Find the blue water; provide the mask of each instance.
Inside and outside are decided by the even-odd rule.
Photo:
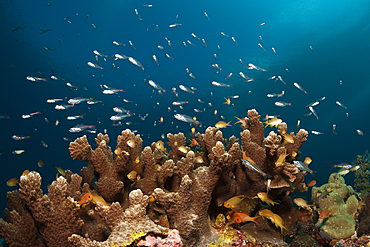
[[[302,155],[312,157],[311,169],[317,171],[316,178],[318,185],[324,184],[332,171],[331,164],[350,162],[368,148],[369,120],[368,112],[370,88],[368,70],[370,63],[370,2],[366,0],[348,1],[270,1],[103,1],[78,1],[64,0],[47,1],[3,0],[0,4],[1,72],[0,113],[9,115],[11,119],[0,119],[1,132],[0,159],[3,169],[0,175],[0,208],[6,208],[6,191],[13,190],[4,184],[11,177],[18,177],[26,169],[39,171],[43,177],[43,190],[55,177],[54,164],[77,173],[86,163],[72,160],[69,155],[68,144],[62,137],[73,139],[86,134],[93,145],[95,134],[81,133],[69,133],[68,129],[78,123],[96,125],[99,133],[106,129],[111,139],[110,146],[115,147],[116,136],[125,128],[137,130],[147,145],[159,140],[162,133],[190,133],[190,126],[173,118],[174,111],[194,117],[203,122],[203,127],[196,130],[203,133],[206,127],[213,125],[223,116],[234,124],[234,116],[245,117],[248,109],[256,109],[263,118],[266,114],[279,115],[288,125],[288,132],[296,130],[297,119],[301,120],[301,127],[310,132],[308,139],[301,148]],[[102,100],[103,104],[89,105],[82,103],[66,111],[56,111],[53,104],[46,104],[46,98],[83,97]],[[93,50],[112,56],[116,53],[134,57],[143,64],[145,71],[125,60],[114,61],[119,70],[112,67],[112,57],[98,60],[104,71],[87,66],[88,61],[95,62]],[[113,112],[113,106],[122,106],[136,114],[118,127],[114,127],[109,119]],[[175,99],[170,90],[176,86],[181,100],[189,100],[183,111],[171,105]],[[284,108],[274,106],[276,99],[266,98],[267,93],[280,93],[283,89],[286,95],[278,99],[292,104]],[[315,107],[319,120],[312,116],[303,116],[309,112],[306,105],[324,96],[325,100]],[[148,85],[144,83],[144,79],[151,79],[160,84],[167,92],[162,97]],[[122,89],[126,92],[113,95],[103,95],[100,84]],[[224,138],[233,135],[238,137],[241,130],[238,125],[223,130]],[[28,75],[38,76],[38,71],[48,78],[46,82],[32,82],[25,79]],[[183,92],[177,87],[181,84],[198,88],[194,95]],[[240,58],[245,65],[252,63],[269,72],[244,69],[239,62]],[[231,99],[236,108],[223,104],[225,97],[236,94],[240,95],[240,99]],[[13,134],[32,135],[30,139],[19,141],[11,140]],[[87,113],[83,120],[67,121],[66,116]],[[218,88],[211,85],[213,80],[233,85],[229,88]],[[255,80],[248,84],[237,74],[241,71]],[[43,113],[23,120],[20,115],[39,111]],[[281,75],[286,84],[267,79],[274,75]],[[203,43],[192,37],[191,32],[206,40],[207,47],[203,49]],[[309,94],[303,93],[292,85],[297,81]],[[67,80],[79,87],[75,92],[66,86]],[[64,81],[51,80],[51,67],[57,77],[63,77]],[[216,62],[224,70],[218,73],[210,66]],[[25,154],[12,155],[13,149],[26,149]],[[36,164],[39,159],[45,160],[45,168],[39,168]],[[189,50],[181,43],[189,39],[195,46],[187,45]],[[349,108],[345,110],[334,103],[338,100]],[[184,68],[188,68],[197,79],[190,78]],[[193,108],[206,109],[205,113],[194,113]],[[346,176],[348,183],[353,183],[353,173]],[[318,136],[311,134],[312,129],[325,133]],[[111,44],[114,40],[127,45],[123,47]],[[157,56],[160,66],[156,65],[152,58],[153,53]],[[332,124],[337,124],[336,135],[332,135]],[[167,27],[175,22],[183,24],[173,28]],[[144,122],[138,115],[150,114]],[[173,50],[168,47],[165,37],[171,41]],[[234,75],[228,80],[223,80],[231,71]],[[357,135],[356,129],[362,129],[364,136]],[[138,9],[142,22],[135,14],[134,9]],[[40,28],[53,31],[40,34]],[[218,119],[213,116],[214,109],[218,109]],[[41,145],[41,139],[48,144],[47,149]],[[277,129],[267,127],[265,134]],[[157,123],[162,115],[165,119],[162,124]],[[272,46],[276,49],[278,57],[271,51]],[[11,30],[19,26],[25,28],[15,31]],[[266,52],[256,45],[262,43]],[[157,45],[162,45],[165,50],[158,50]],[[135,103],[123,103],[124,98]],[[231,36],[235,37],[238,45],[231,40]],[[170,54],[175,60],[167,58],[166,53]],[[142,5],[153,4],[152,9]],[[226,33],[230,38],[222,36],[220,32]],[[44,121],[45,116],[50,121],[50,125]],[[54,127],[57,118],[61,123]],[[137,49],[128,44],[129,39]],[[91,24],[95,24],[100,30],[93,28]],[[46,52],[44,46],[53,49]],[[198,97],[206,103],[198,103]],[[217,62],[212,56],[217,53]],[[204,16],[206,10],[210,20]],[[129,127],[125,122],[133,122]]]

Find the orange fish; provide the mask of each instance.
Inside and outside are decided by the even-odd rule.
[[[258,224],[255,220],[259,216],[255,217],[251,217],[247,214],[243,213],[239,213],[234,211],[227,216],[227,219],[235,223],[249,222],[250,221],[255,222],[253,223]]]
[[[230,98],[228,98],[224,97],[226,101],[226,102],[223,103],[229,105],[231,104],[231,102]]]
[[[319,217],[320,219],[324,219],[328,217],[330,213],[333,213],[333,209],[337,206],[333,206],[330,210],[327,208],[326,208],[320,213]]]
[[[191,142],[190,146],[193,147],[197,145],[199,143],[195,140],[197,139],[192,138],[191,141]]]
[[[314,180],[310,181],[310,182],[307,186],[307,187],[311,187],[315,185],[316,185],[316,181]]]
[[[24,170],[21,176],[28,175],[30,171],[28,170]]]
[[[214,113],[216,120],[217,118],[217,110],[215,110]]]
[[[79,205],[83,207],[89,204],[93,199],[93,195],[91,193],[87,193],[83,195],[80,201],[77,202]]]

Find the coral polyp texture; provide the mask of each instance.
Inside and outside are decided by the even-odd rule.
[[[110,141],[109,135],[97,134],[94,150],[85,135],[70,143],[69,149],[71,157],[75,160],[85,161],[89,164],[81,169],[81,176],[68,171],[51,184],[46,195],[41,189],[41,175],[35,171],[21,176],[19,192],[13,191],[8,193],[8,207],[5,211],[5,221],[0,219],[0,234],[10,246],[80,246],[143,246],[158,243],[152,246],[218,246],[223,225],[232,232],[226,242],[240,245],[244,242],[252,247],[252,242],[245,240],[253,238],[253,244],[282,245],[286,231],[294,232],[299,224],[311,218],[311,211],[297,208],[293,205],[290,195],[302,187],[305,172],[300,171],[293,163],[293,153],[297,153],[308,135],[307,131],[301,130],[296,134],[290,132],[291,142],[286,142],[283,137],[287,132],[287,125],[283,123],[279,124],[277,132],[271,131],[265,139],[264,127],[256,110],[248,110],[248,116],[240,121],[242,129],[240,136],[241,141],[232,135],[227,142],[219,128],[208,127],[203,134],[197,132],[195,136],[198,143],[196,147],[188,148],[185,134],[167,134],[167,150],[160,140],[143,149],[141,137],[126,129],[118,136],[114,150],[108,145]],[[239,222],[231,217],[232,210],[223,206],[225,201],[233,197],[242,195],[249,204],[242,206],[238,213],[247,213],[251,216],[256,216],[265,206],[275,213],[267,216],[270,220],[260,217],[256,221],[259,226],[252,222]],[[252,198],[266,190],[267,178],[271,179],[269,199],[280,203],[273,206]],[[216,229],[211,224],[219,213],[228,216],[229,222],[217,225]],[[285,151],[288,155],[279,166],[276,162]],[[245,158],[253,162],[254,169],[245,165]],[[240,228],[233,232],[232,227]]]

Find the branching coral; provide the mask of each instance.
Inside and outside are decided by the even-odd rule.
[[[208,212],[208,208],[211,201],[212,192],[223,170],[234,162],[238,149],[238,145],[236,142],[229,151],[229,153],[225,152],[223,144],[218,141],[212,149],[214,159],[210,163],[209,167],[202,166],[192,171],[194,166],[195,156],[192,151],[188,152],[186,158],[183,158],[177,163],[179,174],[182,178],[180,188],[177,192],[173,192],[167,193],[159,188],[155,189],[154,194],[155,198],[164,206],[169,219],[170,227],[178,229],[187,246],[205,246],[214,240],[217,236],[210,226]]]
[[[7,198],[8,200],[8,209],[6,209],[4,215],[7,221],[6,222],[2,219],[0,219],[0,237],[5,239],[6,243],[10,246],[20,247],[25,246],[30,246],[41,247],[45,246],[44,242],[38,237],[37,232],[37,227],[36,223],[32,217],[31,213],[26,209],[23,206],[24,203],[19,196],[18,191],[8,192]]]
[[[50,185],[49,191],[48,195],[44,195],[40,188],[41,184],[41,177],[39,173],[35,172],[30,172],[29,174],[21,176],[20,181],[20,188],[19,190],[21,198],[25,201],[32,214],[32,217],[38,222],[39,228],[39,232],[43,238],[47,246],[68,246],[68,237],[75,233],[80,235],[83,224],[83,221],[78,216],[80,206],[70,197],[66,195],[69,185],[64,177],[60,177]]]
[[[185,245],[190,247],[205,246],[217,240],[219,234],[211,227],[209,211],[224,212],[223,203],[228,199],[237,195],[254,196],[259,192],[266,191],[266,179],[258,172],[247,167],[243,162],[243,157],[253,160],[256,166],[272,179],[270,195],[273,200],[279,194],[283,195],[279,200],[287,201],[285,190],[292,192],[303,179],[304,173],[300,172],[295,165],[291,164],[291,154],[281,166],[274,164],[281,154],[297,152],[307,137],[307,132],[301,129],[296,135],[290,134],[295,143],[286,143],[283,138],[287,130],[286,124],[280,124],[277,133],[272,131],[264,138],[264,127],[256,110],[249,110],[247,118],[243,119],[243,130],[240,134],[244,155],[239,145],[239,140],[234,136],[230,137],[228,143],[218,128],[208,127],[204,134],[198,133],[194,136],[198,142],[198,147],[186,147],[186,139],[183,133],[167,135],[169,149],[167,157],[164,147],[157,142],[143,149],[141,137],[128,130],[124,130],[117,138],[117,144],[114,150],[108,145],[110,140],[108,135],[98,134],[95,139],[96,149],[92,148],[85,135],[70,143],[69,149],[72,159],[87,161],[89,165],[81,170],[82,177],[69,171],[51,184],[48,195],[43,195],[41,188],[41,177],[38,173],[32,172],[21,177],[20,195],[23,200],[10,204],[6,216],[7,222],[0,222],[0,226],[10,230],[1,232],[2,236],[8,236],[14,227],[19,231],[24,231],[20,225],[29,220],[30,232],[22,233],[26,236],[39,232],[47,246],[122,246],[136,244],[149,233],[165,234],[168,229],[154,223],[146,214],[155,219],[168,219],[164,225],[177,229]],[[92,193],[94,203],[88,202],[83,206],[76,202],[89,192]],[[29,237],[36,247],[43,242],[34,235]],[[249,210],[250,213],[259,211],[259,206],[254,203]],[[291,218],[294,211],[290,209],[284,217]],[[12,244],[12,239],[7,239]]]

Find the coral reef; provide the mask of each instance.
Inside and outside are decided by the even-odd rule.
[[[321,214],[324,210],[328,210],[331,212],[318,220],[317,225],[321,227],[321,231],[333,239],[345,239],[351,237],[355,232],[356,223],[354,216],[357,211],[358,201],[351,186],[346,185],[343,177],[336,173],[330,175],[327,185],[326,183],[320,187],[312,187],[312,199],[319,210]]]
[[[364,200],[365,200],[370,191],[370,155],[368,150],[367,149],[363,155],[358,155],[356,160],[352,161],[352,165],[355,166],[359,165],[360,169],[356,170],[355,173],[355,177],[356,177],[354,181],[355,182],[354,186],[355,188],[360,190],[360,195],[363,201]]]
[[[180,247],[184,246],[182,244],[181,238],[178,231],[176,230],[171,230],[165,235],[167,236],[166,238],[156,237],[149,235],[146,236],[145,241],[142,240],[138,242],[138,246],[160,247]]]
[[[358,236],[369,235],[370,235],[370,195],[368,194],[360,211],[358,217],[359,224],[358,225]]]
[[[92,148],[85,135],[70,143],[69,149],[71,158],[88,162],[87,166],[82,168],[80,176],[69,171],[63,176],[53,182],[45,195],[41,189],[41,176],[36,172],[31,172],[21,177],[19,193],[13,191],[8,197],[9,203],[5,215],[5,220],[0,220],[0,236],[13,246],[24,246],[25,240],[35,246],[124,246],[141,244],[148,245],[156,241],[164,246],[205,246],[222,242],[222,235],[230,234],[234,237],[233,245],[239,245],[245,243],[250,246],[266,243],[282,246],[286,245],[283,234],[269,220],[257,218],[258,226],[253,223],[232,224],[223,222],[212,228],[210,219],[221,213],[228,213],[223,203],[234,196],[243,195],[251,198],[260,192],[265,192],[267,179],[258,172],[245,166],[242,159],[246,157],[254,161],[256,166],[271,178],[269,197],[281,203],[270,208],[284,220],[284,228],[294,232],[299,222],[303,222],[311,217],[310,211],[295,208],[290,197],[302,184],[305,173],[300,171],[293,163],[293,155],[288,155],[282,165],[276,167],[275,163],[281,154],[297,152],[308,135],[307,131],[301,130],[295,135],[291,133],[292,143],[283,142],[287,129],[285,122],[280,124],[276,133],[272,130],[265,139],[263,125],[256,110],[248,110],[248,117],[241,121],[243,130],[240,134],[242,149],[237,138],[233,135],[227,142],[218,128],[208,127],[204,134],[196,133],[197,147],[186,147],[186,138],[184,134],[167,134],[169,152],[158,142],[143,149],[141,137],[126,129],[117,138],[117,143],[114,150],[108,145],[110,140],[108,135],[98,134],[95,140],[96,149]],[[256,215],[261,208],[269,206],[256,199],[251,199],[247,214]],[[181,242],[176,236],[177,232],[169,229],[176,229],[181,237]],[[15,239],[14,232],[25,237]],[[93,200],[86,201],[86,195]],[[23,228],[26,223],[30,228]]]
[[[149,232],[158,234],[167,232],[169,230],[164,227],[157,225],[152,221],[149,218],[146,214],[146,207],[148,203],[148,196],[144,195],[140,190],[134,190],[129,194],[130,207],[123,211],[123,210],[119,203],[115,202],[108,206],[98,203],[96,209],[96,213],[100,214],[111,230],[111,233],[107,240],[103,242],[92,240],[88,238],[85,238],[77,234],[73,234],[69,239],[72,246],[99,247],[126,246],[132,243],[140,237],[144,236]]]

